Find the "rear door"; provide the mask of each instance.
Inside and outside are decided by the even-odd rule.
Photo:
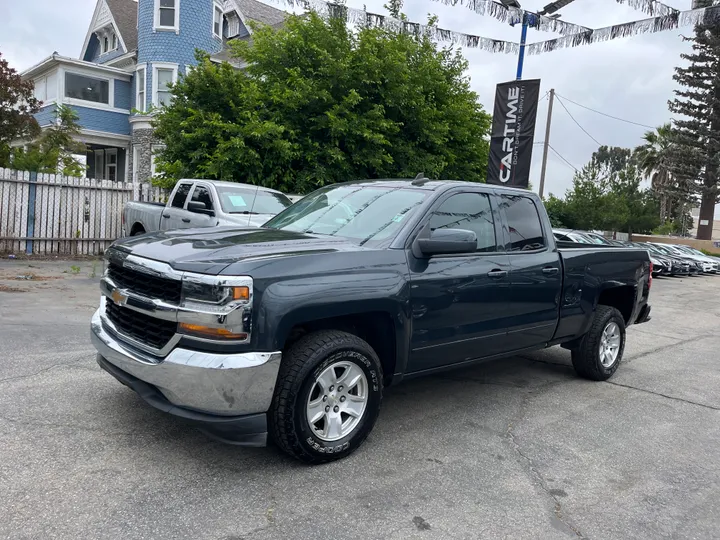
[[[553,242],[549,240],[551,232],[544,226],[540,216],[544,215],[544,209],[537,206],[541,203],[532,197],[503,193],[498,193],[500,202],[499,206],[504,216],[504,226],[505,249],[509,258],[510,270],[510,291],[507,308],[512,315],[511,324],[508,329],[508,340],[513,350],[540,345],[550,341],[554,335],[559,315],[560,296],[562,284],[562,271],[559,254]]]
[[[411,350],[407,373],[423,371],[500,353],[509,346],[505,343],[507,326],[506,301],[510,291],[508,257],[502,245],[498,214],[492,203],[493,197],[479,191],[453,191],[438,200],[421,226],[430,221],[431,229],[456,228],[475,231],[478,239],[477,251],[473,253],[433,256],[429,258],[416,258],[408,249],[408,261],[411,285],[410,296],[412,319]]]
[[[181,181],[174,193],[169,205],[163,211],[160,224],[160,230],[166,230],[179,229],[189,225],[182,219],[186,219],[185,210],[186,204],[194,182]]]

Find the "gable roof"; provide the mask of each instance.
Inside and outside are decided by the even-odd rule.
[[[242,17],[255,21],[273,26],[283,22],[288,14],[281,10],[255,0],[233,0]]]
[[[88,30],[80,56],[83,60],[88,52],[94,30],[107,22],[111,22],[126,53],[137,50],[137,17],[138,3],[134,0],[98,0]]]
[[[137,17],[138,3],[133,0],[105,0],[111,10],[119,32],[126,46],[126,52],[130,52],[137,49],[138,36],[137,27],[138,22]]]

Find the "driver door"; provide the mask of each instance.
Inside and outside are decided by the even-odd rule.
[[[509,260],[503,246],[501,222],[491,194],[474,192],[454,192],[438,203],[430,213],[429,220],[431,230],[442,228],[466,229],[475,232],[478,240],[477,252],[416,258],[409,249],[408,260],[410,269],[412,324],[411,349],[407,372],[420,372],[500,353],[508,349],[506,334],[508,325],[506,301],[510,295]]]
[[[197,228],[214,226],[217,222],[216,216],[191,211],[186,209],[183,212],[182,220],[183,224],[182,228]],[[204,204],[206,210],[216,212],[216,206],[211,189],[207,185],[196,183],[192,192],[189,202],[200,202]]]

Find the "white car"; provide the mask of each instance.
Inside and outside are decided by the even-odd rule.
[[[717,273],[719,269],[719,263],[699,252],[699,250],[696,254],[695,250],[686,246],[663,244],[667,249],[676,254],[685,258],[690,259],[699,263],[702,269],[703,273]]]

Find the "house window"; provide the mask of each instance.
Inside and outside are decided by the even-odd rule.
[[[146,111],[146,67],[138,67],[136,74],[136,109],[142,112]]]
[[[213,33],[217,38],[222,38],[223,22],[223,10],[221,5],[215,4],[214,7],[213,29]]]
[[[160,66],[162,67],[155,66],[153,79],[154,89],[154,98],[153,102],[155,106],[160,107],[164,106],[170,103],[172,97],[169,87],[170,84],[174,84],[177,80],[177,74],[178,70],[177,66]]]
[[[105,172],[104,179],[112,181],[117,181],[117,172],[118,160],[117,149],[106,149],[105,152]]]
[[[230,38],[238,36],[240,33],[240,20],[236,13],[232,12],[233,13],[228,14],[227,19],[228,24],[227,37]]]
[[[155,29],[169,29],[177,31],[179,28],[179,0],[155,0],[156,9],[155,12]]]
[[[112,50],[117,50],[118,46],[117,35],[113,33],[112,36]]]
[[[101,180],[104,179],[104,174],[103,176],[104,168],[104,150],[95,150],[94,154],[95,162],[95,179]]]
[[[65,77],[65,97],[106,104],[110,104],[109,96],[110,94],[110,85],[109,81],[72,73],[66,72]]]

